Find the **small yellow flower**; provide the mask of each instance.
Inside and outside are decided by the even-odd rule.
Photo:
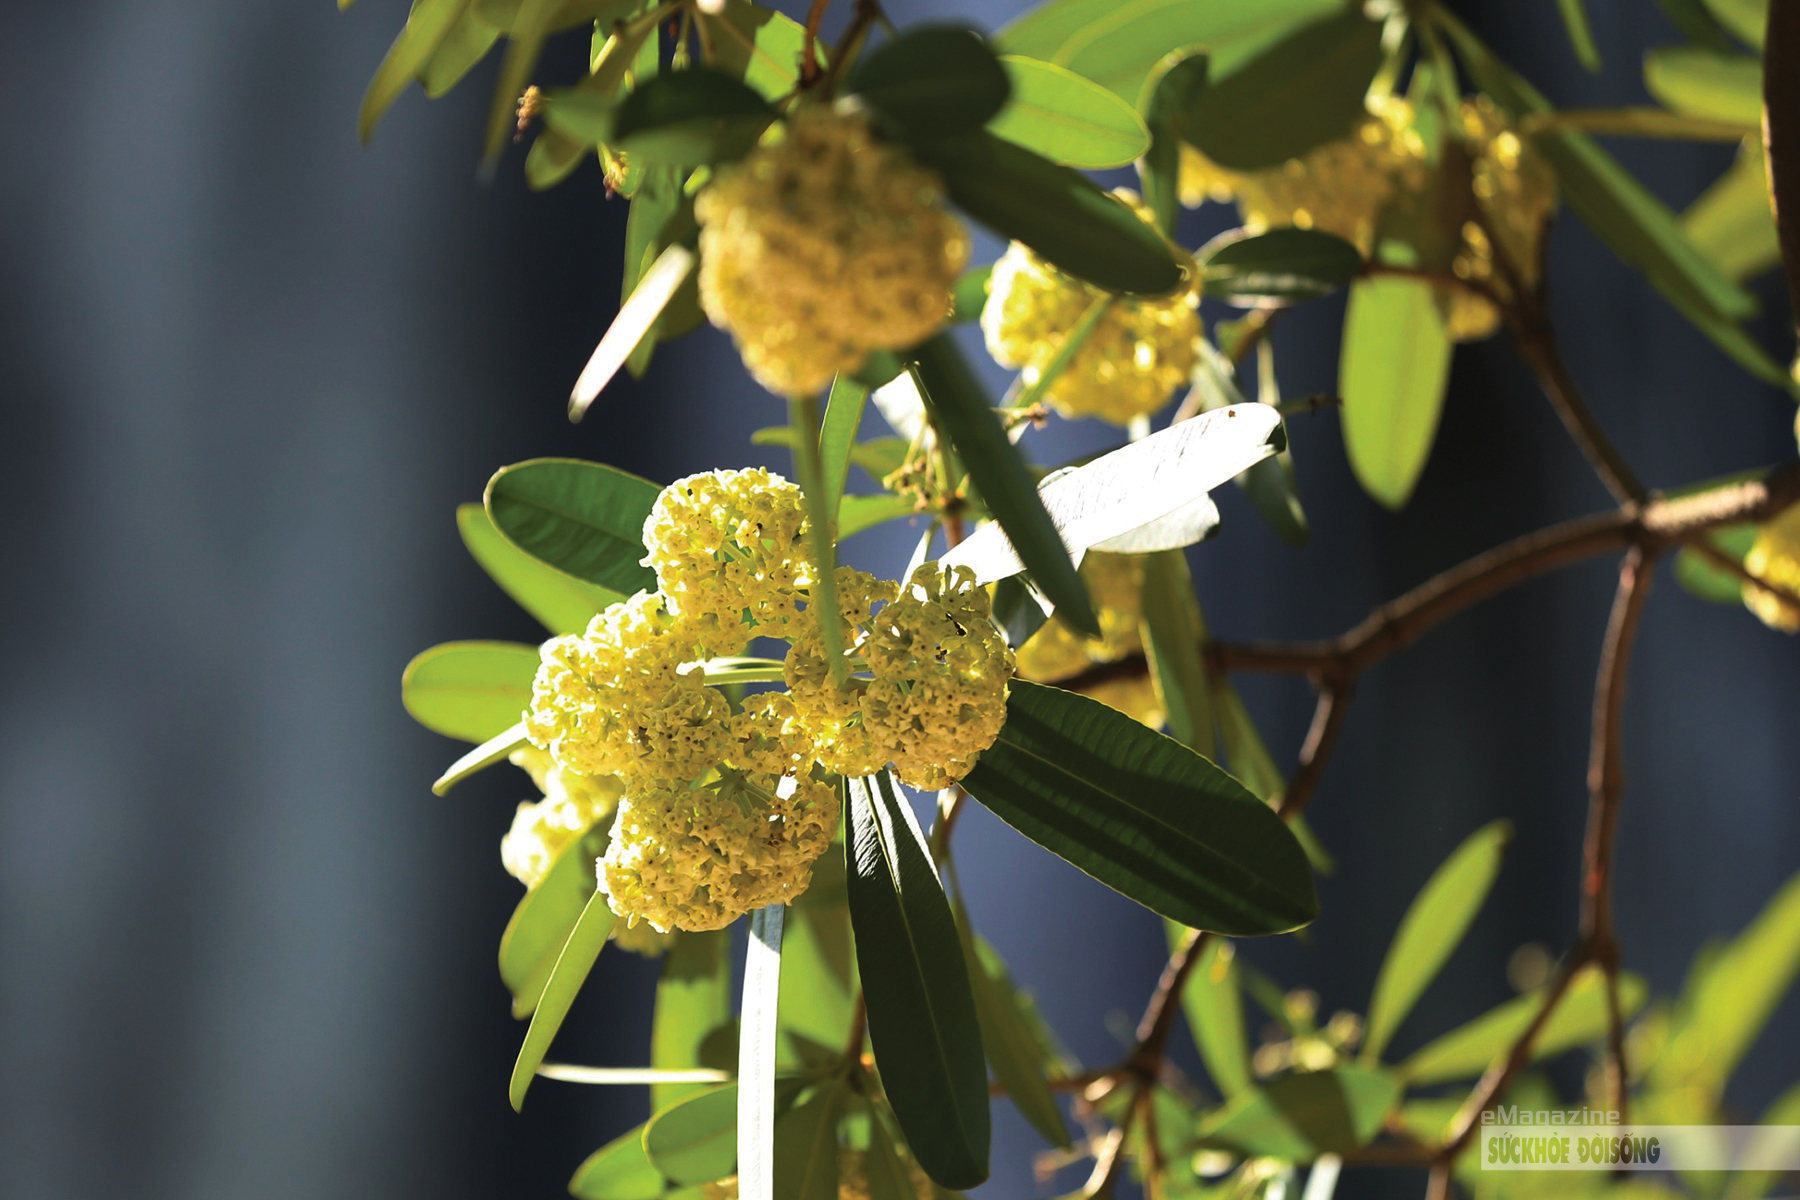
[[[529,889],[537,886],[560,854],[613,811],[623,786],[616,777],[589,778],[558,765],[542,750],[527,748],[514,752],[510,760],[530,774],[545,796],[538,803],[520,803],[510,830],[501,841],[501,859],[505,869]]]
[[[1788,597],[1800,595],[1800,504],[1787,509],[1762,526],[1743,562],[1746,571],[1780,591],[1746,582],[1742,590],[1744,604],[1768,626],[1790,634],[1800,632],[1800,605]]]
[[[756,468],[708,472],[679,479],[661,492],[644,526],[643,539],[648,552],[642,563],[655,571],[670,610],[682,622],[698,651],[715,658],[740,652],[751,634],[745,615],[763,636],[790,637],[804,588],[809,586],[804,503],[800,488],[778,475]]]

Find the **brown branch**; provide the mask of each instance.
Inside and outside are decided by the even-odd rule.
[[[1282,819],[1289,819],[1304,809],[1309,802],[1333,750],[1347,714],[1352,692],[1349,682],[1328,681],[1322,687],[1312,723],[1300,753],[1298,770],[1282,794],[1277,810]]]
[[[799,83],[802,90],[818,82],[821,74],[817,59],[817,45],[820,27],[832,0],[813,0],[804,24]]]
[[[1137,1030],[1138,1046],[1128,1063],[1149,1078],[1155,1079],[1187,979],[1201,958],[1211,934],[1196,930],[1189,930],[1168,961]]]
[[[1766,167],[1784,270],[1794,317],[1800,322],[1800,145],[1800,59],[1800,4],[1794,0],[1771,0],[1768,10],[1763,67],[1764,88],[1763,135]]]

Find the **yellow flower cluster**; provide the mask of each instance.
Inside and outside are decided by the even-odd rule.
[[[510,830],[500,842],[503,867],[529,889],[537,886],[561,853],[614,810],[623,787],[615,776],[587,777],[556,764],[546,752],[529,746],[513,753],[511,761],[529,774],[545,796],[538,803],[520,803]]]
[[[945,572],[932,562],[918,568],[904,590],[847,567],[839,571],[839,599],[844,618],[844,641],[851,654],[863,658],[872,679],[849,679],[843,687],[834,685],[816,628],[798,639],[788,657],[785,672],[798,719],[815,740],[821,764],[845,776],[869,775],[890,764],[903,783],[923,789],[941,788],[965,774],[997,736],[1005,718],[1005,699],[1013,665],[1012,652],[990,618],[990,598],[966,567]],[[872,610],[878,600],[888,601],[878,613]]]
[[[1507,298],[1511,285],[1496,264],[1490,229],[1500,242],[1500,250],[1528,289],[1540,280],[1540,242],[1557,202],[1554,174],[1546,161],[1510,128],[1504,116],[1485,95],[1463,103],[1460,115],[1461,131],[1472,157],[1472,190],[1486,227],[1474,220],[1465,223],[1451,269],[1457,277],[1484,286]],[[1478,340],[1494,334],[1501,321],[1496,305],[1484,297],[1459,288],[1451,295],[1448,313],[1449,332],[1456,341]]]
[[[840,1147],[838,1153],[838,1200],[871,1200],[871,1191],[866,1164],[867,1152]],[[920,1200],[931,1200],[935,1193],[931,1181],[910,1154],[901,1153],[913,1194]],[[739,1192],[737,1175],[703,1185],[704,1200],[738,1200]]]
[[[946,321],[951,307],[950,289],[968,259],[969,239],[960,222],[942,208],[942,183],[901,149],[877,140],[866,117],[847,107],[802,107],[776,134],[737,165],[726,167],[696,199],[695,214],[701,227],[699,288],[702,306],[713,323],[731,332],[749,370],[765,388],[782,395],[816,394],[839,372],[857,370],[872,350],[906,347],[926,338]]]
[[[1054,615],[1017,651],[1017,676],[1035,682],[1054,683],[1077,675],[1094,665],[1116,662],[1143,650],[1139,629],[1143,578],[1142,560],[1139,556],[1090,551],[1084,558],[1079,571],[1095,604],[1102,637],[1090,640]],[[1085,689],[1085,693],[1155,729],[1163,724],[1164,714],[1147,675],[1132,678],[1103,681]]]
[[[1746,582],[1742,590],[1744,605],[1768,626],[1790,634],[1800,632],[1800,606],[1787,596],[1800,594],[1800,505],[1794,505],[1762,526],[1743,563],[1747,572],[1787,594]]]
[[[1047,402],[1066,417],[1093,416],[1121,425],[1157,410],[1190,376],[1198,360],[1202,323],[1198,313],[1200,274],[1188,258],[1181,287],[1169,295],[1158,297],[1118,296],[1044,394]],[[1094,304],[1105,301],[1108,293],[1065,275],[1016,241],[993,267],[981,322],[988,350],[1000,365],[1020,370],[1023,384],[1034,386],[1057,355],[1065,339]],[[1118,192],[1148,224],[1155,220],[1133,193]]]

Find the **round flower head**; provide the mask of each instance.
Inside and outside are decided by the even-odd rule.
[[[665,954],[677,935],[674,931],[665,932],[659,931],[646,922],[639,922],[635,925],[624,922],[616,922],[610,935],[610,940],[620,949],[647,958],[656,958]]]
[[[848,679],[842,688],[833,681],[817,624],[807,622],[800,631],[783,667],[796,721],[811,739],[818,762],[829,771],[852,778],[876,773],[889,761],[885,748],[871,735],[861,712],[867,681]],[[848,655],[860,655],[869,637],[867,629],[875,603],[893,600],[896,585],[842,565],[836,575],[842,637]]]
[[[535,888],[561,853],[612,812],[622,789],[616,777],[588,778],[555,764],[541,749],[529,748],[514,752],[510,760],[529,772],[545,795],[538,803],[520,803],[510,830],[501,841],[501,855],[504,868],[528,888]]]
[[[1489,230],[1493,231],[1508,262],[1527,288],[1535,286],[1540,276],[1539,250],[1543,234],[1557,201],[1554,176],[1548,164],[1510,128],[1505,118],[1485,95],[1463,102],[1460,114],[1461,133],[1471,153],[1471,187],[1484,222],[1466,221],[1451,269],[1458,278],[1478,283],[1506,297],[1511,286],[1504,271],[1499,270]],[[1450,334],[1457,341],[1477,340],[1494,334],[1500,323],[1500,312],[1488,298],[1461,288],[1449,294],[1448,321]]]
[[[699,786],[653,779],[634,780],[621,802],[607,851],[600,864],[600,885],[615,912],[632,923],[643,921],[663,932],[673,929],[697,931],[721,928],[752,909],[793,899],[809,885],[812,864],[835,837],[841,811],[836,788],[808,777],[781,777],[727,769],[716,782]]]
[[[960,223],[942,208],[943,185],[934,174],[918,166],[903,149],[876,140],[866,117],[850,108],[811,106],[789,117],[779,133],[735,166],[725,167],[696,199],[695,214],[701,227],[699,288],[702,306],[713,323],[731,332],[749,370],[765,388],[782,395],[816,394],[838,373],[858,369],[872,350],[910,346],[932,334],[949,317],[951,289],[969,254],[968,238]]]
[[[1013,670],[1013,654],[991,620],[989,596],[966,567],[945,571],[934,562],[918,568],[899,597],[876,614],[863,651],[874,677],[863,699],[864,724],[879,745],[884,745],[898,777],[910,786],[927,789],[942,788],[970,771],[978,755],[994,741],[1005,721],[1007,684]]]
[[[718,690],[705,686],[699,672],[678,670],[693,654],[694,644],[667,610],[660,595],[640,593],[597,614],[583,635],[555,637],[544,644],[524,727],[531,744],[549,751],[556,763],[584,775],[642,775],[679,780],[696,779],[720,761],[728,734],[729,706]]]
[[[1117,296],[1045,393],[1047,401],[1066,417],[1093,416],[1121,425],[1161,408],[1175,389],[1187,381],[1197,363],[1202,326],[1198,311],[1200,273],[1188,260],[1181,288],[1162,297]],[[1061,350],[1063,341],[1095,303],[1105,301],[1107,293],[1062,273],[1016,241],[994,266],[981,322],[988,350],[1000,365],[1020,369],[1023,384],[1033,386]],[[1119,193],[1144,220],[1154,219],[1130,192]]]
[[[1746,571],[1781,591],[1746,582],[1741,590],[1744,603],[1764,624],[1787,633],[1800,632],[1800,606],[1789,596],[1800,596],[1800,504],[1787,509],[1762,526],[1743,562]]]
[[[667,603],[709,657],[737,653],[748,640],[745,613],[764,636],[791,636],[789,628],[797,615],[798,589],[808,586],[804,502],[799,488],[780,476],[757,468],[708,472],[679,479],[661,492],[644,526],[643,537],[648,553],[642,563],[655,571]]]

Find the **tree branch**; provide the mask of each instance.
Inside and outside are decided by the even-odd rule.
[[[1352,692],[1349,682],[1333,680],[1323,685],[1308,734],[1300,752],[1299,768],[1282,795],[1277,810],[1284,820],[1289,819],[1307,806],[1333,750],[1347,714]]]
[[[1800,143],[1800,89],[1800,4],[1794,0],[1771,0],[1768,10],[1763,67],[1764,88],[1763,131],[1765,159],[1783,266],[1795,318],[1800,321]]]

